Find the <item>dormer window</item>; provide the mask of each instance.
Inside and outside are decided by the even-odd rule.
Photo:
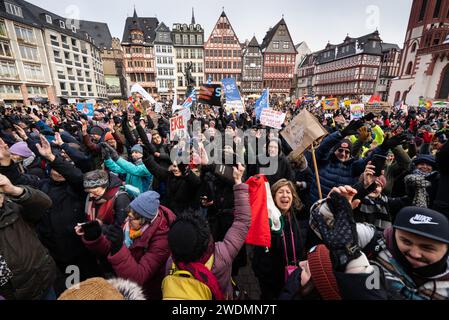
[[[65,22],[64,21],[60,21],[60,27],[63,29],[65,29]]]
[[[46,19],[46,22],[50,24],[52,24],[52,17],[49,15],[45,15]]]
[[[72,32],[75,33],[77,32],[77,30],[76,26],[72,25]]]
[[[22,8],[20,7],[7,2],[5,2],[6,11],[10,14],[23,18]]]

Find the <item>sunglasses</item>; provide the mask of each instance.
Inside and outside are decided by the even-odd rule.
[[[345,149],[338,149],[337,151],[342,154],[344,153],[345,154],[349,155],[351,152],[349,150]]]

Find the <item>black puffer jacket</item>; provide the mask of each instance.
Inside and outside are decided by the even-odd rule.
[[[9,269],[13,272],[13,277],[7,285],[0,287],[0,296],[4,296],[8,300],[35,300],[43,298],[54,282],[56,273],[56,268],[55,263],[44,246],[40,242],[35,231],[34,226],[42,217],[46,210],[52,206],[52,202],[50,198],[40,191],[24,186],[25,192],[20,198],[6,198],[0,210],[0,252],[7,262]]]
[[[66,182],[56,182],[50,179],[41,180],[41,185],[40,190],[46,193],[51,199],[53,203],[52,207],[47,210],[42,220],[38,225],[38,230],[39,236],[42,242],[49,250],[51,254],[58,264],[66,264],[74,261],[78,257],[87,252],[79,236],[76,235],[74,229],[77,224],[87,221],[84,210],[86,193],[85,195],[83,188],[83,172],[68,162],[63,161],[61,157],[57,157],[49,166],[66,178]]]

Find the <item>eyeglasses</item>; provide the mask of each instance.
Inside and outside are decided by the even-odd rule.
[[[345,149],[338,149],[337,151],[340,153],[350,155],[351,152],[349,150]]]

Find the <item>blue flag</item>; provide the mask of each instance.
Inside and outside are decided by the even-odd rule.
[[[232,78],[224,78],[222,81],[223,86],[225,95],[227,101],[241,101],[241,97],[238,89],[234,79]]]
[[[259,120],[260,120],[261,114],[263,110],[264,109],[269,108],[269,88],[265,89],[261,96],[256,102],[255,108],[256,114],[256,119]]]
[[[210,74],[207,81],[207,84],[212,84],[212,77]]]
[[[193,89],[193,90],[189,96],[185,101],[182,106],[187,108],[191,108],[193,104],[194,101],[196,101],[196,89]]]

